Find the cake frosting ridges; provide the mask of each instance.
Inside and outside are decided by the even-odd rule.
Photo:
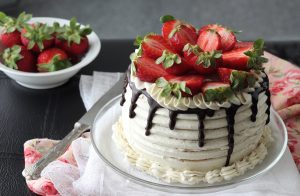
[[[247,170],[252,168],[263,160],[267,153],[267,146],[271,139],[271,134],[268,126],[270,119],[270,107],[271,107],[268,77],[263,70],[262,64],[268,61],[263,56],[263,48],[264,42],[261,38],[253,42],[237,42],[235,35],[231,30],[223,26],[214,24],[207,25],[197,30],[191,25],[170,16],[161,17],[162,24],[162,36],[154,33],[147,34],[144,38],[138,36],[135,42],[139,47],[130,57],[132,62],[128,70],[124,83],[124,88],[121,98],[122,113],[120,119],[114,126],[114,139],[124,151],[129,161],[138,168],[167,182],[178,182],[186,184],[195,184],[201,181],[211,183],[230,179],[235,176],[241,175]]]

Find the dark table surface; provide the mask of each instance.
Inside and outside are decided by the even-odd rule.
[[[95,61],[84,69],[63,86],[48,90],[34,90],[25,88],[19,85],[0,72],[0,175],[0,195],[33,195],[28,189],[21,174],[24,165],[23,152],[23,143],[27,140],[34,138],[43,138],[60,139],[64,137],[73,126],[74,123],[86,112],[80,97],[78,85],[81,74],[90,74],[94,71],[124,72],[129,64],[129,54],[134,50],[133,40],[102,40],[102,46],[100,54]],[[300,65],[300,41],[298,42],[274,42],[266,44],[267,50],[278,56]]]

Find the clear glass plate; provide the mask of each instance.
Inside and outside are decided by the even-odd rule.
[[[118,148],[112,139],[112,125],[117,121],[121,114],[120,96],[117,96],[105,105],[99,112],[95,120],[91,136],[94,149],[102,160],[115,171],[127,179],[131,180],[133,182],[147,186],[161,191],[179,193],[202,193],[215,192],[235,187],[240,184],[254,179],[270,170],[281,158],[287,146],[287,130],[280,116],[271,108],[270,124],[274,141],[268,149],[268,154],[261,164],[257,165],[254,169],[248,171],[243,175],[234,178],[230,180],[212,184],[202,183],[195,185],[174,184],[170,184],[161,181],[156,178],[139,171],[132,166],[129,165],[122,152]]]

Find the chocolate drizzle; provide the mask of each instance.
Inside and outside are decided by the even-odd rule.
[[[203,109],[198,108],[194,109],[189,109],[185,111],[178,111],[169,110],[169,115],[170,119],[169,124],[169,128],[172,130],[174,130],[176,123],[176,119],[178,114],[193,114],[197,115],[198,121],[199,121],[198,128],[199,135],[198,136],[199,143],[199,147],[203,147],[204,145],[205,134],[204,133],[204,120],[206,116],[212,117],[214,114],[214,110],[208,109]]]
[[[260,93],[263,92],[264,89],[260,87],[258,88],[256,88],[254,92],[251,93],[252,99],[251,111],[252,111],[251,117],[250,117],[252,122],[255,122],[256,121],[256,117],[258,110],[257,103],[258,105],[258,98]]]
[[[270,120],[270,109],[271,103],[270,99],[269,82],[268,78],[267,76],[263,78],[263,82],[260,83],[260,86],[262,86],[257,88],[251,93],[252,101],[251,110],[252,112],[251,117],[251,121],[254,122],[256,121],[256,117],[258,110],[257,103],[258,105],[258,98],[260,93],[265,91],[265,94],[267,97],[266,103],[268,107],[267,108],[266,113],[268,117],[266,121],[266,124],[268,124]]]
[[[143,94],[147,99],[149,106],[149,110],[147,119],[147,123],[145,129],[145,135],[148,136],[152,133],[150,131],[153,125],[153,119],[157,110],[162,107],[147,93],[145,89],[137,89],[134,83],[130,81],[130,76],[129,71],[125,79],[124,84],[123,91],[120,104],[123,105],[125,102],[125,95],[127,86],[129,85],[132,91],[132,96],[130,105],[129,110],[129,117],[133,118],[137,115],[134,111],[137,105],[136,103],[140,95]],[[205,143],[205,135],[204,131],[205,127],[204,122],[206,116],[210,117],[214,116],[215,111],[210,109],[204,109],[197,108],[193,109],[189,109],[185,111],[175,110],[177,111],[169,110],[169,129],[174,130],[178,114],[196,114],[199,122],[198,127],[198,135],[199,147],[203,147]],[[234,132],[235,117],[236,113],[240,106],[233,104],[228,108],[224,108],[226,113],[227,126],[228,132],[228,147],[229,147],[226,160],[225,166],[229,165],[231,157],[234,147]],[[268,106],[266,113],[268,114],[268,118],[265,124],[269,123],[270,117],[270,109],[271,103],[270,98],[269,83],[268,76],[264,77],[260,87],[255,89],[255,91],[251,93],[252,99],[251,112],[252,110],[251,120],[252,122],[256,121],[256,116],[258,111],[257,107],[259,94],[265,90],[266,95],[268,98],[266,102]]]
[[[230,107],[225,109],[226,113],[226,117],[228,125],[227,124],[228,134],[228,144],[229,148],[228,150],[227,157],[226,161],[225,166],[228,166],[230,162],[231,155],[233,151],[234,145],[234,129],[235,119],[235,115],[240,106],[241,105],[238,105],[232,104]]]
[[[149,113],[147,119],[147,124],[145,129],[146,129],[145,135],[148,136],[151,134],[150,131],[151,127],[152,129],[153,122],[152,124],[153,118],[157,110],[158,109],[162,107],[153,99],[152,98],[148,98],[149,109]]]

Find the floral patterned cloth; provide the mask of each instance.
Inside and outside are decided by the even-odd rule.
[[[271,54],[266,52],[265,55],[270,61],[265,65],[265,72],[268,74],[270,82],[270,90],[272,95],[271,99],[273,107],[277,111],[284,121],[287,127],[289,140],[288,145],[299,171],[300,171],[300,69],[294,65]],[[24,143],[25,168],[39,160],[50,148],[58,142],[57,140],[43,139],[33,139]],[[60,195],[51,181],[44,177],[37,180],[26,181],[29,189],[40,195],[55,196]],[[73,155],[72,149],[70,146],[65,153],[58,158],[58,160],[76,167],[78,167]]]

